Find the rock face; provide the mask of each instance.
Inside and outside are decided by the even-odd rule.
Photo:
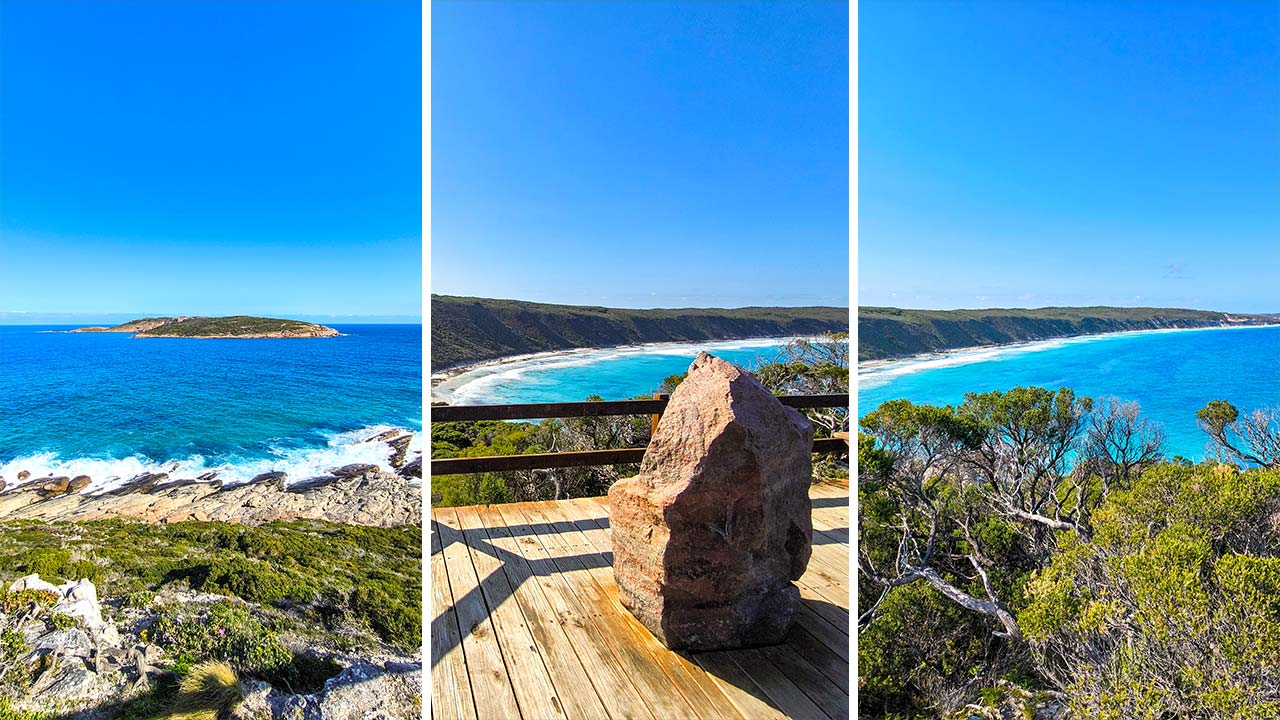
[[[158,486],[151,475],[104,494],[68,493],[45,496],[38,492],[12,492],[0,494],[0,521],[25,518],[52,522],[83,521],[113,518],[125,518],[154,522],[176,522],[184,520],[213,520],[258,524],[279,520],[318,519],[347,524],[386,526],[421,522],[421,493],[408,479],[392,473],[374,472],[344,479],[331,476],[312,482],[305,481],[283,488],[278,477],[224,488],[220,481],[208,482],[181,480]]]
[[[348,478],[361,477],[368,474],[377,474],[380,469],[378,465],[368,464],[354,463],[356,464],[348,464],[330,471],[333,476],[340,478]]]
[[[670,649],[715,650],[781,643],[800,604],[798,589],[790,582],[802,576],[811,554],[810,502],[812,427],[802,415],[778,402],[753,376],[728,363],[702,352],[672,396],[642,462],[640,475],[614,484],[609,493],[615,576],[623,604]]]

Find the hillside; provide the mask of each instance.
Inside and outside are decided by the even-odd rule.
[[[117,332],[134,333],[134,337],[203,338],[302,338],[333,337],[340,334],[332,328],[316,324],[293,320],[244,316],[214,317],[145,318],[131,321],[109,328],[82,328],[72,332]]]
[[[1113,332],[1158,329],[1271,324],[1277,322],[1276,318],[1262,315],[1238,315],[1212,311],[1161,308],[1073,307],[1051,307],[1034,309],[914,310],[883,307],[860,307],[858,324],[858,361],[906,357],[911,355],[971,347]]]
[[[437,372],[462,365],[514,355],[588,347],[606,347],[641,343],[718,340],[817,334],[830,331],[848,332],[849,309],[832,307],[755,307],[731,309],[625,309],[544,304],[519,301],[433,295],[431,301],[432,372]]]

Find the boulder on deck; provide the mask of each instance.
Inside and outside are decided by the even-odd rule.
[[[808,491],[812,476],[812,426],[799,412],[784,406],[749,372],[702,352],[674,392],[642,461],[640,475],[614,484],[609,493],[615,576],[622,602],[667,648],[695,650],[729,649],[781,643],[792,623],[801,598],[793,582],[803,574],[811,553],[812,529]]]

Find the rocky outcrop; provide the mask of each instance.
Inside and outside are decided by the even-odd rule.
[[[137,638],[126,639],[110,621],[104,620],[95,585],[87,579],[54,585],[33,574],[18,579],[8,587],[9,598],[25,598],[11,614],[0,613],[0,628],[12,638],[22,637],[22,645],[12,660],[25,668],[24,682],[0,688],[0,692],[22,708],[37,709],[42,712],[69,711],[98,706],[125,693],[140,681],[144,681],[149,665],[138,658],[155,658],[159,651],[155,647],[136,643]]]
[[[28,518],[49,521],[82,521],[112,518],[126,518],[154,522],[174,522],[182,520],[214,520],[258,524],[276,520],[315,519],[351,524],[383,526],[421,523],[421,492],[409,479],[393,474],[375,472],[347,478],[331,476],[316,482],[304,482],[284,487],[278,473],[254,482],[228,487],[213,483],[184,480],[157,486],[157,477],[167,478],[166,474],[140,476],[114,491],[96,495],[77,493],[46,496],[29,491],[34,483],[0,494],[0,520]]]
[[[392,447],[392,454],[389,463],[394,468],[399,468],[404,465],[409,445],[412,439],[412,435],[402,435],[386,442]]]
[[[702,352],[672,396],[643,459],[639,476],[615,483],[609,492],[615,575],[622,603],[666,646],[673,649],[714,650],[781,643],[799,606],[799,591],[792,582],[803,574],[811,552],[810,500],[812,427],[800,413],[785,407],[748,372]]]
[[[68,485],[67,492],[73,493],[83,491],[91,482],[91,477],[87,475],[79,475],[72,479]]]
[[[267,483],[277,485],[282,488],[287,477],[287,473],[283,471],[272,471],[258,474],[250,480],[251,484]]]
[[[368,464],[354,463],[356,464],[348,464],[330,471],[332,475],[338,478],[350,478],[361,477],[370,474],[377,474],[380,469],[378,465]]]
[[[418,456],[413,460],[403,466],[400,470],[400,476],[407,478],[411,478],[422,479],[422,457]]]
[[[326,682],[322,691],[311,694],[295,694],[284,692],[260,681],[248,681],[244,699],[231,714],[232,720],[395,720],[421,717],[423,711],[421,693],[421,668],[420,664],[391,661],[373,662],[362,661],[354,663]]]

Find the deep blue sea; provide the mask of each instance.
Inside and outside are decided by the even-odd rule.
[[[1196,425],[1195,412],[1213,399],[1226,399],[1243,411],[1280,405],[1280,327],[1261,327],[1119,334],[960,352],[934,357],[863,366],[859,369],[857,414],[864,415],[888,399],[905,398],[915,403],[959,404],[968,391],[1004,390],[1017,386],[1070,387],[1079,394],[1095,397],[1112,396],[1139,403],[1145,415],[1164,425],[1167,441],[1166,452],[1197,460],[1206,457],[1206,438]]]
[[[595,394],[605,400],[621,400],[654,393],[666,377],[686,372],[700,350],[705,350],[723,359],[749,369],[772,362],[786,343],[786,339],[657,344],[618,348],[586,350],[527,357],[481,366],[454,377],[433,389],[433,398],[457,405],[539,402],[577,402]]]
[[[336,325],[343,337],[314,339],[136,339],[121,333],[65,333],[69,327],[0,326],[0,476],[13,483],[19,470],[28,470],[33,476],[90,474],[98,491],[106,489],[112,476],[127,479],[144,470],[167,470],[173,478],[190,478],[206,469],[218,469],[224,482],[235,482],[269,470],[286,470],[292,481],[322,474],[330,467],[351,462],[385,463],[389,452],[386,444],[358,442],[391,426],[416,431],[412,448],[421,449],[421,325]]]

